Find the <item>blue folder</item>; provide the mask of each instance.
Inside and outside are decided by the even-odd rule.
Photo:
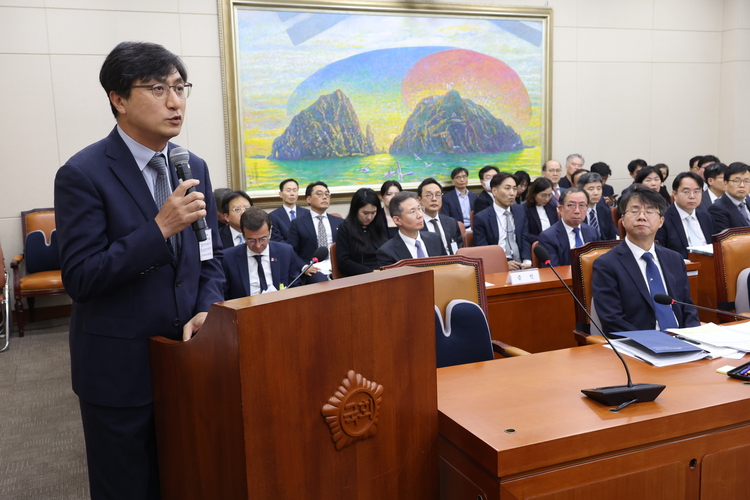
[[[689,352],[702,351],[703,349],[696,345],[676,338],[657,330],[645,330],[641,331],[614,332],[609,335],[626,337],[637,343],[652,352],[656,354],[685,353]]]

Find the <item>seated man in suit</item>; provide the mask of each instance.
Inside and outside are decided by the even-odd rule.
[[[602,182],[602,195],[603,197],[602,202],[610,207],[613,207],[615,201],[614,188],[606,182],[612,174],[611,169],[605,162],[597,162],[591,165],[590,170],[593,173],[597,173],[601,176]]]
[[[548,179],[552,184],[552,194],[553,196],[551,202],[555,208],[559,203],[559,198],[565,188],[559,185],[562,175],[562,168],[559,162],[553,160],[549,160],[542,165],[542,176]]]
[[[274,210],[269,214],[274,226],[274,231],[272,231],[272,241],[287,242],[289,229],[292,221],[305,212],[309,212],[307,208],[299,207],[296,204],[298,197],[298,184],[296,180],[291,178],[281,181],[279,195],[283,202],[282,206]]]
[[[272,222],[267,212],[255,207],[250,207],[241,217],[240,224],[245,244],[225,250],[222,265],[226,279],[224,286],[224,296],[226,300],[249,296],[278,290],[289,285],[302,270],[305,264],[295,253],[290,245],[269,240],[272,232]],[[310,270],[310,274],[315,272]]]
[[[251,198],[243,191],[233,191],[222,196],[221,211],[227,224],[219,229],[222,245],[225,249],[240,245],[244,243],[240,228],[240,219],[245,210],[253,206]]]
[[[578,186],[589,194],[589,207],[586,216],[585,222],[596,230],[599,240],[615,240],[618,236],[618,230],[612,219],[611,210],[607,204],[601,202],[603,194],[603,181],[601,175],[592,171],[591,173],[584,174],[578,178]]]
[[[424,225],[423,216],[423,209],[417,200],[417,196],[413,192],[403,191],[393,196],[389,205],[389,210],[392,218],[398,229],[398,233],[379,248],[376,253],[378,262],[381,267],[387,266],[405,259],[430,257],[442,255],[446,255],[445,248],[437,234],[420,232]]]
[[[710,243],[713,232],[713,219],[709,213],[699,208],[702,197],[706,194],[703,190],[703,180],[695,173],[689,171],[680,173],[673,181],[673,189],[674,203],[667,208],[664,214],[664,223],[657,233],[656,240],[660,245],[680,253],[684,260],[688,258],[688,252],[687,247],[701,246]]]
[[[726,190],[725,174],[727,166],[722,163],[712,163],[704,169],[704,175],[705,183],[703,196],[699,207],[707,212],[710,206],[723,196]]]
[[[525,208],[515,203],[517,185],[514,175],[507,173],[501,173],[492,178],[491,185],[494,201],[492,208],[475,215],[474,222],[474,246],[493,245],[500,245],[505,251],[510,271],[531,267],[531,255],[528,234],[528,222]]]
[[[306,263],[310,262],[316,249],[321,246],[329,248],[336,240],[336,232],[339,226],[343,222],[342,218],[327,214],[327,210],[330,205],[330,192],[326,183],[319,181],[308,184],[305,194],[307,202],[310,206],[310,210],[300,214],[291,224],[288,236],[288,243],[292,246],[299,257]],[[329,258],[322,262],[320,267],[322,274],[327,276],[331,274],[330,255]]]
[[[667,204],[658,192],[644,186],[638,185],[623,195],[620,204],[623,222],[628,234],[622,243],[594,261],[592,283],[595,308],[605,333],[698,326],[700,322],[695,308],[676,304],[669,306],[656,303],[653,299],[654,294],[666,293],[678,301],[692,304],[685,263],[680,254],[654,243],[656,234],[664,221],[663,215]]]
[[[424,211],[424,225],[421,232],[432,232],[439,235],[448,255],[454,255],[458,248],[463,247],[463,240],[456,220],[449,216],[440,213],[443,198],[442,191],[442,186],[433,178],[427,178],[419,185],[417,190],[418,200]]]
[[[629,162],[628,167],[628,171],[634,182],[623,190],[620,196],[621,197],[632,188],[635,184],[635,180],[640,170],[649,165],[646,161],[642,159],[636,159]],[[618,206],[619,208],[619,201]]]
[[[499,173],[497,167],[487,165],[479,170],[478,175],[483,187],[483,192],[476,198],[474,205],[474,215],[476,215],[483,210],[493,205],[494,201],[491,192],[490,183],[493,177]]]
[[[565,190],[561,196],[558,212],[561,219],[539,235],[539,242],[549,253],[552,266],[560,266],[571,265],[570,249],[579,247],[586,243],[600,239],[595,229],[584,223],[589,205],[589,197],[587,192],[577,187],[572,187]]]
[[[470,214],[475,208],[475,201],[479,196],[468,190],[468,170],[463,167],[456,167],[451,173],[451,178],[455,189],[447,192],[443,197],[442,206],[440,213],[449,216],[458,221],[462,221],[466,228],[470,228]]]
[[[750,185],[750,166],[741,162],[735,162],[728,166],[725,173],[726,185],[726,193],[708,209],[714,220],[714,232],[718,233],[730,228],[750,226],[750,213],[748,208]]]
[[[577,184],[573,176],[575,172],[583,168],[585,161],[583,157],[579,154],[575,153],[570,155],[566,159],[566,163],[565,167],[566,171],[566,176],[562,177],[559,182],[560,189],[561,188],[567,189],[571,187],[575,187]]]

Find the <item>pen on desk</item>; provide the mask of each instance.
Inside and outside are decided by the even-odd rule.
[[[739,374],[741,376],[747,376],[750,371],[750,366],[748,366],[742,370]]]

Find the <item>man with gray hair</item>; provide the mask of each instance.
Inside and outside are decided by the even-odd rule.
[[[566,189],[573,186],[573,181],[572,176],[574,172],[578,170],[583,168],[585,161],[581,154],[574,153],[569,155],[566,159],[566,176],[561,179],[559,183],[559,186]]]
[[[585,222],[596,230],[601,240],[615,240],[618,236],[618,231],[612,219],[611,210],[606,202],[602,201],[603,189],[603,179],[599,173],[593,172],[582,174],[578,179],[578,187],[587,192],[589,196],[589,207],[587,213]]]

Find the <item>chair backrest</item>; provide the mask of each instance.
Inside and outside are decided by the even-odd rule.
[[[466,240],[466,230],[464,224],[462,220],[456,220],[457,223],[464,245],[466,245],[465,238]]]
[[[485,274],[482,259],[459,255],[441,256],[416,259],[405,259],[382,269],[396,268],[405,266],[431,268],[434,272],[434,287],[435,303],[444,318],[447,306],[453,299],[461,299],[470,301],[478,304],[486,316],[488,315],[486,291],[484,278]]]
[[[725,310],[734,310],[737,290],[737,279],[739,275],[750,264],[750,227],[740,227],[727,229],[713,236],[714,257],[717,300],[717,308]]]
[[[617,205],[611,207],[611,213],[613,222],[616,227],[620,218],[619,213],[619,211]]]
[[[487,320],[481,308],[474,302],[459,299],[450,301],[445,311],[446,319],[444,323],[439,308],[435,305],[436,347],[437,368],[490,360],[494,359],[494,355],[491,336]]]
[[[739,275],[737,279],[736,286],[735,308],[736,312],[741,313],[750,312],[750,267],[743,270]]]
[[[4,289],[6,285],[7,281],[7,274],[5,264],[4,256],[2,246],[0,246],[0,262],[2,265],[2,269],[0,273],[0,297],[4,296]]]
[[[535,249],[538,244],[538,240],[532,243],[530,250],[531,250],[532,262],[532,267],[535,268],[539,268],[541,263],[540,262],[538,257],[536,256]]]
[[[586,308],[589,313],[591,312],[591,303],[592,297],[591,288],[593,269],[593,264],[596,259],[621,243],[620,241],[612,240],[607,241],[597,241],[588,243],[580,247],[571,250],[571,273],[572,277],[573,291],[576,296]],[[590,324],[587,316],[580,308],[576,306],[576,329],[590,334]]]
[[[332,274],[331,275],[333,279],[338,279],[343,277],[343,276],[338,266],[336,250],[336,243],[333,243],[329,248],[329,253],[331,261]]]
[[[498,245],[488,245],[476,247],[466,247],[458,249],[457,254],[482,259],[484,269],[486,274],[491,274],[503,272],[508,272],[509,268],[506,255],[503,248]]]
[[[472,230],[468,231],[466,231],[464,237],[463,235],[464,243],[464,247],[474,247],[474,234]]]
[[[45,208],[21,212],[22,230],[24,241],[24,252],[26,269],[28,273],[34,273],[61,269],[60,263],[56,231],[55,213],[53,208]]]

